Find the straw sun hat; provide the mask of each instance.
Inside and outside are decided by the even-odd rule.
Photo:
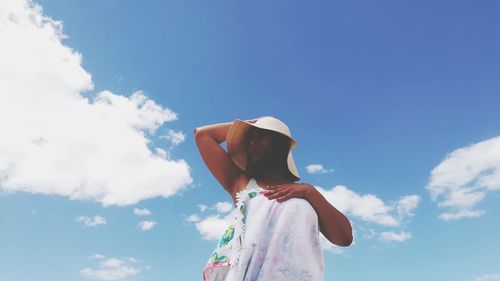
[[[247,165],[247,149],[249,142],[248,137],[249,139],[248,131],[253,127],[270,130],[274,131],[289,138],[291,142],[287,158],[287,165],[289,170],[296,178],[296,180],[300,179],[296,166],[294,162],[291,150],[299,143],[293,138],[287,125],[280,120],[272,116],[263,116],[254,123],[250,123],[240,119],[235,119],[227,134],[226,138],[228,154],[232,160],[241,170],[246,171]]]

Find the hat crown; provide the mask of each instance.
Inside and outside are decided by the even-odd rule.
[[[266,129],[279,132],[288,136],[289,137],[291,137],[291,133],[288,126],[285,123],[278,119],[274,117],[270,116],[264,116],[257,120],[254,124],[254,126],[264,129]]]

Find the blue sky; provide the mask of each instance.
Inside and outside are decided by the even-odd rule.
[[[6,0],[0,4],[0,124],[0,280],[202,280],[202,270],[227,219],[231,200],[203,163],[192,137],[193,127],[272,114],[287,123],[298,144],[293,153],[302,181],[313,185],[354,224],[355,243],[346,249],[323,243],[326,265],[325,280],[351,281],[364,280],[436,280],[473,281],[500,280],[500,221],[498,217],[500,193],[500,3],[496,1],[251,1],[35,1],[40,9],[23,5],[24,0]]]

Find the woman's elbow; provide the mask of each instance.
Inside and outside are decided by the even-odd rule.
[[[344,241],[341,246],[346,247],[351,245],[353,241],[353,237],[352,234],[350,235],[345,239],[344,240]]]
[[[346,217],[347,224],[344,233],[343,238],[338,245],[341,246],[346,247],[351,245],[353,241],[353,238],[352,227],[350,223]]]
[[[345,247],[347,247],[351,245],[353,241],[353,237],[351,236],[347,236],[347,235],[339,239],[331,241],[334,244],[338,246]]]
[[[195,128],[194,129],[193,133],[195,136],[200,132],[200,128],[198,127],[197,127]]]

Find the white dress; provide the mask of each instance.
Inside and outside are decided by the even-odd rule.
[[[203,272],[204,281],[324,281],[324,259],[319,239],[318,217],[314,209],[308,201],[302,198],[293,198],[280,202],[275,199],[270,200],[262,194],[266,190],[257,185],[255,179],[251,178],[246,188],[236,194],[237,201],[236,208],[232,214],[234,218],[219,241],[208,261]]]

